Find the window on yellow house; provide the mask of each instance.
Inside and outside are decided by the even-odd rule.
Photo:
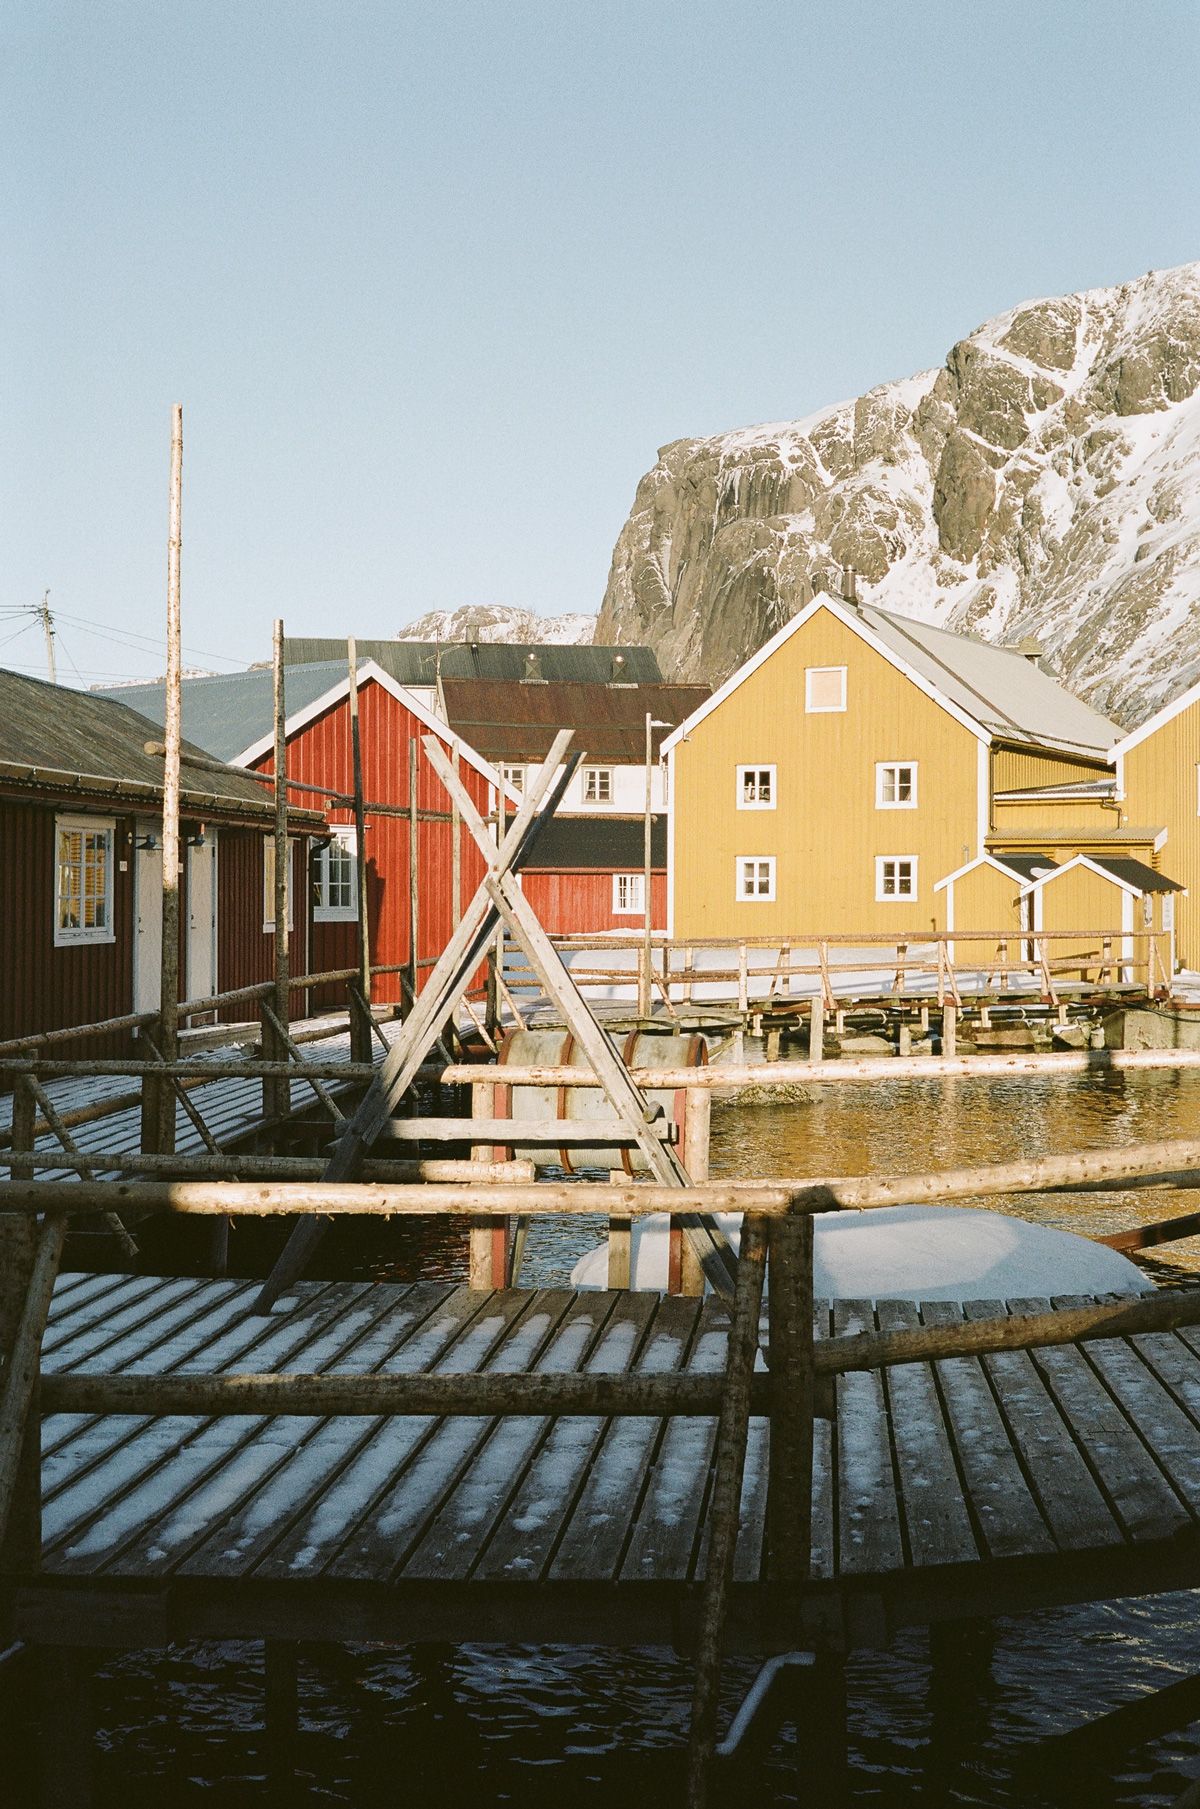
[[[805,708],[807,713],[828,713],[845,712],[847,705],[847,670],[845,666],[805,668]]]
[[[904,763],[876,763],[876,807],[882,809],[900,809],[917,808],[917,764],[912,762]]]
[[[911,900],[917,896],[917,881],[918,857],[914,855],[904,856],[876,856],[876,901]]]
[[[739,856],[736,861],[736,896],[739,901],[774,901],[776,889],[776,857],[751,857]]]
[[[776,767],[772,766],[737,766],[736,805],[738,809],[774,809],[776,804]]]

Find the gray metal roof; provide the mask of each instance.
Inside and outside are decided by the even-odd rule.
[[[241,672],[189,678],[182,680],[182,729],[186,737],[218,759],[231,760],[272,729],[274,714],[272,668],[256,667]],[[345,658],[338,662],[292,666],[285,668],[285,699],[288,716],[305,708],[348,676]],[[92,694],[125,704],[161,726],[165,717],[165,686],[160,683],[125,687]]]
[[[993,851],[995,859],[1008,869],[1028,880],[1046,875],[1055,870],[1059,864],[1047,855],[1040,853],[1016,853]]]
[[[862,621],[893,653],[996,738],[1057,748],[1072,752],[1103,755],[1124,735],[1120,727],[1098,713],[1023,655],[963,634],[950,632],[879,610],[866,603],[857,606]]]
[[[1098,866],[1144,893],[1168,893],[1185,891],[1183,885],[1156,871],[1145,863],[1131,857],[1116,857],[1092,855],[1090,859]]]
[[[1011,789],[996,792],[994,796],[995,802],[1018,802],[1025,801],[1048,802],[1092,801],[1115,797],[1116,779],[1113,775],[1107,778],[1100,777],[1083,782]]]
[[[435,687],[439,672],[443,677],[511,681],[527,676],[532,658],[536,660],[540,676],[546,680],[609,683],[618,673],[631,683],[663,682],[655,651],[641,645],[525,644],[490,642],[444,642],[393,640],[360,640],[356,642],[357,657],[373,659],[399,683]],[[284,660],[289,665],[340,661],[343,672],[346,668],[346,640],[327,637],[284,637]]]
[[[162,757],[146,753],[144,744],[161,736],[162,715],[152,718],[114,698],[52,685],[26,675],[0,669],[0,777],[62,791],[152,800],[161,796],[164,768]],[[180,781],[186,805],[267,818],[274,807],[269,789],[235,769],[215,773],[190,763],[188,754],[203,758],[203,748],[185,740]]]

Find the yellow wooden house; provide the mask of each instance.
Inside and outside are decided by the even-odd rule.
[[[1174,900],[1171,916],[1177,965],[1193,971],[1200,967],[1200,684],[1195,684],[1111,748],[1114,807],[1129,824],[1156,822],[1162,825],[1162,863],[1186,890]]]
[[[668,913],[673,936],[684,940],[871,933],[907,935],[944,926],[943,894],[934,893],[936,882],[991,850],[999,793],[1112,780],[1107,757],[1121,730],[1059,685],[1025,655],[846,600],[821,595],[800,612],[667,739],[669,836]]]

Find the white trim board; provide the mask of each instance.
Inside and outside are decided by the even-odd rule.
[[[998,858],[986,853],[972,859],[933,884],[934,893],[951,886],[959,879],[979,866],[988,866],[1005,876],[1016,881],[1019,888],[1024,888],[1026,881],[1024,875],[1009,867]]]
[[[1171,703],[1164,706],[1139,727],[1117,742],[1108,752],[1107,760],[1116,767],[1127,752],[1141,743],[1187,709],[1200,698],[1200,681],[1197,681]],[[1123,774],[1119,772],[1118,785],[1118,795],[1123,794]]]

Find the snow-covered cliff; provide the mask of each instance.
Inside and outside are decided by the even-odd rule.
[[[717,683],[820,589],[840,590],[840,567],[854,565],[862,597],[884,608],[1003,642],[1036,636],[1051,668],[1102,711],[1131,723],[1200,676],[1200,262],[1106,289],[1024,304],[990,321],[953,347],[943,368],[887,385],[801,420],[668,444],[638,487],[633,510],[616,546],[596,639],[652,643],[669,676]]]

